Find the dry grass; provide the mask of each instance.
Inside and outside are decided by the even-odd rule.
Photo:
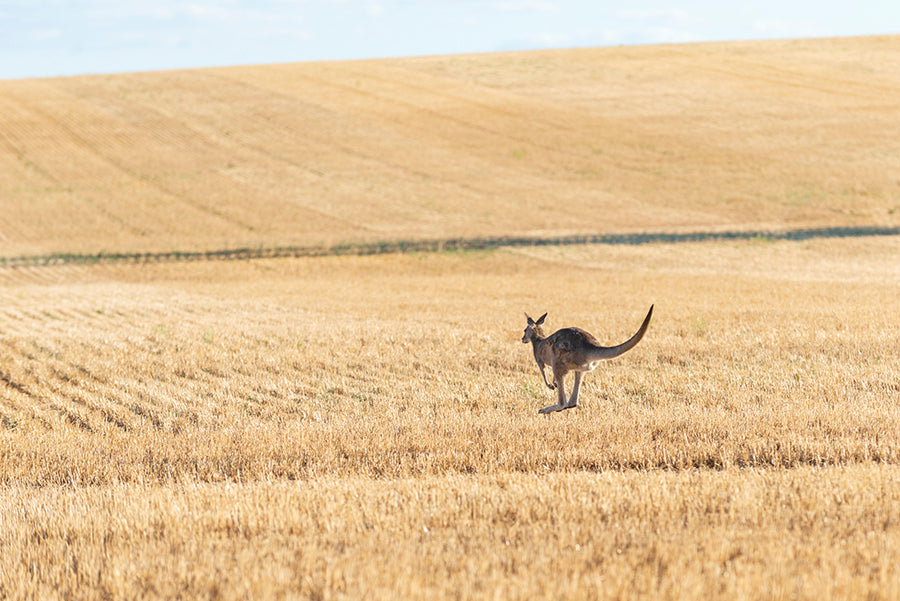
[[[0,256],[62,252],[170,251],[444,237],[825,225],[900,224],[900,152],[897,148],[900,86],[900,36],[866,38],[661,46],[265,66],[0,82],[0,186],[5,200],[0,222]]]
[[[371,480],[366,478],[324,478],[301,483],[263,482],[217,486],[194,484],[159,487],[121,485],[99,488],[14,488],[0,497],[0,520],[4,533],[0,593],[20,598],[151,598],[468,599],[472,598],[661,599],[893,599],[900,593],[896,561],[900,554],[900,471],[894,466],[861,466],[780,470],[512,474]]]
[[[13,595],[150,596],[353,598],[413,597],[736,598],[893,597],[897,592],[900,495],[900,410],[898,406],[897,238],[550,248],[471,253],[189,264],[77,266],[3,271],[0,467],[3,494],[0,591]],[[580,324],[610,344],[631,335],[651,301],[658,307],[648,336],[636,349],[587,377],[580,409],[547,418],[535,412],[551,400],[520,337],[524,309],[550,312],[551,327]]]
[[[830,242],[701,244],[679,247],[542,249],[547,261],[505,252],[462,255],[309,260],[95,269],[107,282],[7,287],[2,376],[10,398],[1,409],[14,434],[0,478],[12,482],[96,483],[197,478],[204,480],[335,475],[397,476],[465,472],[798,465],[900,459],[900,414],[893,401],[900,384],[896,361],[896,238]],[[533,412],[552,396],[541,387],[528,348],[518,343],[523,311],[550,311],[550,326],[582,324],[611,344],[629,336],[652,301],[658,308],[649,343],[588,379],[585,410],[550,423]],[[729,260],[755,273],[726,272]],[[719,256],[719,271],[710,274],[709,253]]]
[[[397,598],[897,598],[900,555],[900,324],[898,310],[900,238],[507,248],[492,251],[165,264],[7,262],[8,257],[61,253],[177,251],[455,237],[900,224],[898,36],[872,38],[622,48],[256,67],[0,82],[0,598],[290,598],[317,599]],[[652,302],[655,320],[641,345],[587,377],[578,409],[547,418],[536,411],[552,401],[521,338],[525,311],[548,313],[551,328],[578,324],[611,345],[631,335]]]

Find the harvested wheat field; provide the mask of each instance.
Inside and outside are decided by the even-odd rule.
[[[2,591],[9,596],[279,598],[427,597],[730,598],[894,597],[900,590],[900,426],[897,297],[900,239],[872,237],[846,240],[713,242],[677,245],[565,247],[466,253],[167,264],[45,267],[4,273],[0,474],[2,485]],[[630,335],[652,301],[657,307],[650,331],[639,346],[586,377],[580,408],[549,418],[536,414],[553,396],[541,383],[528,348],[520,342],[524,310],[550,310],[550,325],[581,324],[610,345]]]
[[[580,233],[876,225],[900,226],[898,119],[900,91],[900,36],[865,38],[656,46],[244,67],[0,82],[0,187],[4,194],[0,256],[199,250],[487,236],[554,236]]]
[[[0,598],[420,599],[892,599],[900,596],[900,224],[900,67],[900,37],[625,48],[260,67],[0,82],[0,184],[4,206],[0,251]],[[632,335],[653,303],[651,329],[637,347],[585,376],[578,408],[544,417],[537,410],[554,402],[522,337],[526,316],[549,312],[547,330],[577,325],[611,346]],[[634,238],[639,244],[551,244],[554,235],[726,231],[748,233],[743,239]],[[494,240],[487,249],[357,255],[402,241]],[[279,257],[279,249],[315,250],[320,256]],[[513,235],[541,243],[503,245]]]

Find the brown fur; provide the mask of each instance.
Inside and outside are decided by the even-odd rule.
[[[540,413],[550,413],[576,407],[580,388],[582,373],[594,370],[600,360],[614,358],[633,348],[643,337],[649,325],[653,310],[652,305],[638,331],[628,340],[619,345],[611,347],[604,347],[589,333],[579,328],[566,328],[558,330],[549,336],[545,336],[541,327],[547,315],[545,312],[536,322],[526,314],[527,324],[522,343],[532,342],[534,356],[545,384],[551,389],[557,389],[558,403],[541,409]],[[566,401],[564,378],[570,372],[574,372],[574,383],[571,397]],[[550,366],[553,372],[553,385],[548,381],[545,374],[545,366]]]

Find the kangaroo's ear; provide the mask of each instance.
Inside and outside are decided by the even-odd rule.
[[[547,316],[547,313],[544,313],[535,323],[535,325],[542,325],[544,321]]]
[[[525,313],[525,315],[527,319],[527,324],[530,325],[535,325],[535,323],[533,319]]]

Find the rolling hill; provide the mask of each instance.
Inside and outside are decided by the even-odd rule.
[[[553,236],[592,233],[879,225],[900,225],[900,36],[648,46],[237,67],[0,82],[0,257],[19,257],[45,253],[166,252],[492,236]]]

